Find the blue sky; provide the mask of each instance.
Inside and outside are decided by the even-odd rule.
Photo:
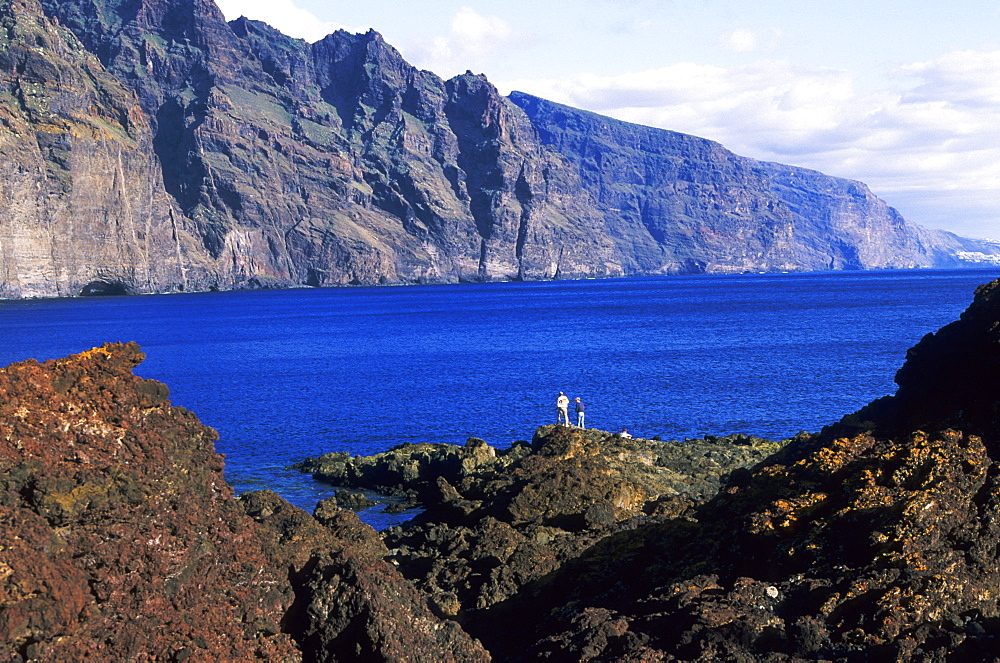
[[[710,138],[741,155],[806,167],[864,182],[913,222],[966,235],[1000,240],[1000,0],[960,0],[955,3],[885,0],[877,4],[843,0],[513,0],[498,2],[435,0],[216,0],[229,20],[243,15],[267,22],[287,34],[313,41],[339,28],[359,33],[374,27],[413,64],[447,78],[467,70],[485,74],[504,93],[516,89],[621,119]]]

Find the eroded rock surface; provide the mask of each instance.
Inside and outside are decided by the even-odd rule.
[[[999,281],[981,287],[962,319],[923,339],[897,374],[899,391],[815,435],[802,435],[754,466],[730,471],[720,485],[690,480],[700,469],[691,461],[675,477],[662,470],[654,442],[616,439],[565,427],[541,428],[533,443],[465,468],[458,462],[435,482],[411,472],[429,509],[410,525],[385,531],[384,538],[399,567],[431,598],[438,614],[453,615],[486,645],[496,660],[635,661],[995,661],[1000,653],[1000,447],[997,331],[1000,327]],[[405,447],[391,452],[402,467]],[[469,450],[447,451],[459,462]]]
[[[743,436],[681,442],[629,439],[601,431],[562,426],[540,427],[531,444],[520,442],[500,451],[473,437],[464,447],[442,444],[407,444],[368,458],[334,452],[302,463],[300,468],[327,482],[412,495],[426,510],[405,526],[390,529],[383,535],[401,571],[427,593],[440,613],[451,617],[486,608],[514,596],[524,585],[554,571],[602,539],[619,532],[689,512],[695,504],[715,494],[724,475],[760,461],[781,447],[780,443]]]
[[[23,297],[302,286],[598,277],[658,273],[714,273],[955,265],[959,254],[997,254],[998,246],[910,225],[862,185],[797,168],[755,163],[705,139],[623,123],[518,94],[506,99],[484,76],[469,72],[446,80],[412,66],[377,33],[336,32],[310,45],[246,17],[228,23],[212,0],[0,0],[0,297]]]
[[[992,414],[1000,397],[988,372],[996,353],[994,335],[1000,321],[999,281],[978,289],[975,301],[961,319],[918,344],[898,374],[899,392],[821,435],[796,440],[752,472],[735,472],[720,494],[682,518],[653,524],[605,538],[558,571],[539,580],[502,605],[471,615],[466,628],[485,637],[495,657],[505,660],[703,660],[770,661],[827,660],[965,661],[996,660],[1000,625],[1000,468],[1000,443]],[[902,432],[916,423],[927,426],[926,431]],[[971,433],[940,426],[967,425]]]
[[[223,478],[223,459],[212,447],[217,434],[184,409],[170,406],[166,385],[134,376],[132,370],[144,358],[136,344],[113,344],[60,360],[20,362],[0,371],[0,656],[3,660],[326,661],[382,660],[489,660],[486,652],[454,624],[437,619],[420,596],[384,558],[387,551],[375,533],[349,512],[322,504],[315,519],[271,493],[252,493],[237,500]]]
[[[921,341],[897,375],[899,391],[816,435],[803,434],[784,445],[745,437],[671,443],[632,439],[562,426],[543,426],[533,440],[500,452],[473,438],[464,447],[408,444],[367,460],[335,454],[313,461],[344,483],[410,491],[428,506],[412,524],[379,534],[328,500],[311,517],[268,491],[233,497],[212,444],[216,434],[184,409],[170,406],[166,386],[132,375],[143,356],[136,345],[107,345],[63,360],[16,363],[0,371],[0,654],[8,660],[359,660],[774,661],[996,661],[1000,619],[1000,433],[995,422],[1000,396],[993,373],[1000,313],[999,280],[981,288],[962,319]]]

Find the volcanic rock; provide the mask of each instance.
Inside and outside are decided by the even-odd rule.
[[[468,72],[446,81],[410,65],[378,33],[350,34],[340,30],[311,45],[244,17],[229,23],[211,0],[4,0],[0,10],[0,298],[299,286],[601,277],[640,274],[872,268],[955,265],[959,254],[998,254],[998,246],[914,227],[858,183],[738,157],[712,141],[623,123],[519,94],[505,99],[485,77]]]
[[[758,271],[907,268],[958,265],[957,251],[994,252],[981,242],[918,227],[905,219],[861,183],[787,165],[763,162],[734,155],[719,144],[699,137],[622,122],[518,92],[513,92],[509,98],[529,115],[542,143],[555,149],[574,165],[585,189],[593,196],[627,261],[628,270],[646,273],[710,272],[719,273]]]
[[[1000,400],[996,396],[1000,391],[1000,326],[997,311],[1000,306],[1000,283],[995,281],[978,287],[973,302],[959,319],[926,336],[908,352],[906,362],[896,375],[895,380],[899,387],[895,395],[878,400],[851,417],[854,422],[870,422],[888,433],[904,432],[914,430],[937,430],[950,427],[980,436],[987,440],[1000,440]]]
[[[783,446],[754,440],[705,440],[692,445],[701,452],[664,460],[666,445],[559,426],[542,427],[529,449],[519,444],[516,459],[495,458],[463,471],[459,462],[466,450],[439,448],[441,458],[452,458],[451,471],[434,479],[419,470],[434,461],[429,453],[410,474],[428,500],[426,511],[409,524],[382,533],[393,558],[429,597],[437,613],[458,618],[468,632],[482,640],[495,660],[641,661],[994,661],[1000,627],[1000,432],[998,426],[997,331],[1000,327],[1000,280],[977,289],[975,300],[960,320],[919,342],[897,375],[899,391],[813,436],[805,433]],[[743,441],[773,454],[761,460],[749,454],[711,479],[698,478],[698,459],[737,461],[719,450]],[[401,468],[405,449],[391,451]],[[692,441],[671,444],[684,450]]]
[[[329,454],[298,464],[315,478],[335,484],[413,495],[420,499],[425,510],[406,525],[382,532],[398,568],[429,596],[440,614],[455,617],[502,602],[519,592],[524,585],[551,572],[610,534],[637,527],[651,520],[679,516],[717,492],[724,475],[760,461],[781,447],[780,443],[744,436],[677,442],[631,439],[601,431],[562,426],[543,426],[530,444],[516,443],[506,450],[497,450],[473,437],[462,447],[443,444],[406,444],[370,457],[351,457],[342,453]]]
[[[402,660],[488,660],[488,655],[455,624],[435,618],[421,597],[384,558],[388,552],[373,530],[349,512],[321,504],[316,519],[267,491],[234,498],[222,475],[223,459],[212,447],[217,434],[185,409],[171,406],[165,385],[132,375],[143,356],[136,344],[110,344],[65,359],[21,362],[0,370],[0,656],[4,660],[271,660],[275,661]]]
[[[818,436],[802,436],[751,471],[734,472],[718,495],[682,517],[614,534],[497,606],[467,615],[466,628],[482,637],[494,656],[502,660],[700,660],[771,661],[823,660],[968,661],[995,660],[1000,621],[1000,477],[997,429],[993,425],[998,392],[985,376],[996,352],[994,334],[1000,323],[999,281],[982,287],[962,319],[920,342],[897,375],[899,392]],[[977,434],[935,427],[961,423]],[[926,431],[899,432],[917,423],[927,426]],[[857,432],[842,436],[852,421]]]

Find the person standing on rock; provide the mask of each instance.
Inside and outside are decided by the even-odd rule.
[[[585,408],[584,404],[578,396],[575,400],[575,411],[577,415],[577,427],[581,428],[585,428]]]
[[[563,392],[559,392],[559,395],[557,399],[557,424],[562,423],[569,426],[568,413],[568,408],[569,400],[567,396],[565,396]]]

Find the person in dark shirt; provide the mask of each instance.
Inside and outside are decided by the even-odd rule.
[[[577,415],[577,427],[581,428],[585,428],[585,408],[584,404],[578,396],[575,400],[575,411]]]

